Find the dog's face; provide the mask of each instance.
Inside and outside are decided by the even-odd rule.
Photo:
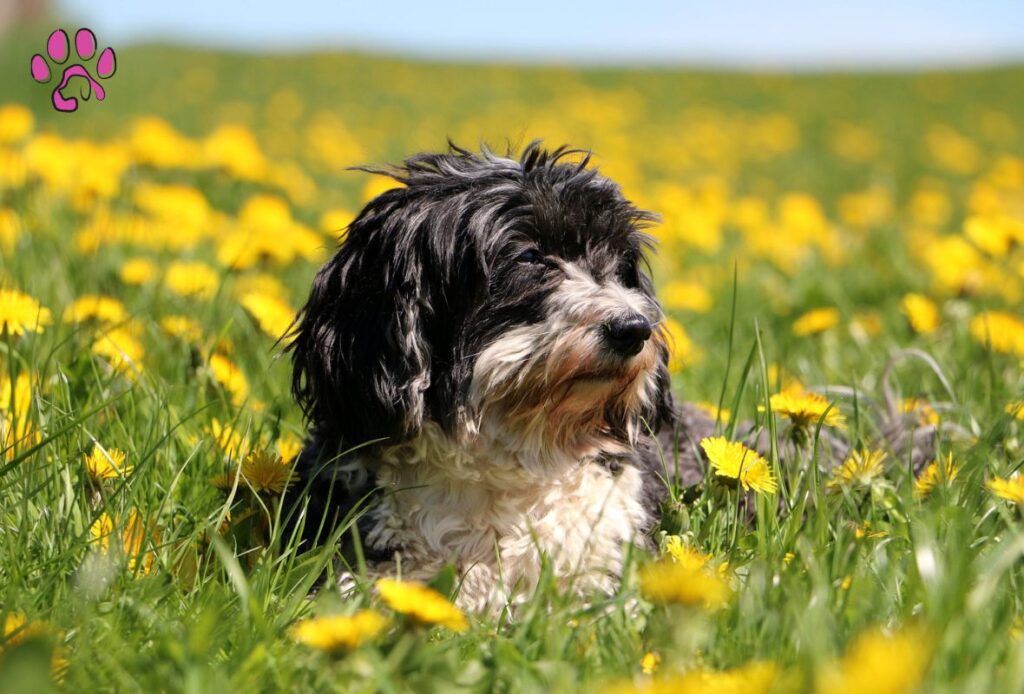
[[[532,144],[517,160],[463,151],[414,157],[394,176],[406,185],[373,199],[352,224],[337,254],[318,274],[294,339],[294,392],[320,436],[350,446],[381,437],[395,443],[413,438],[429,420],[460,441],[484,435],[516,451],[561,451],[575,456],[629,447],[647,426],[655,430],[671,409],[666,347],[660,327],[661,313],[642,259],[649,240],[640,229],[653,218],[625,201],[617,185],[581,163],[564,162],[564,151],[549,153]]]

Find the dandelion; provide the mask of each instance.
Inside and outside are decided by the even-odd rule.
[[[986,482],[986,487],[997,497],[1019,504],[1024,505],[1024,476],[1017,474],[1008,478],[996,477]]]
[[[800,337],[822,333],[838,325],[841,317],[839,311],[834,308],[819,308],[804,313],[795,320],[792,326],[792,331],[795,336]]]
[[[724,424],[728,424],[731,418],[731,411],[726,408],[719,408],[716,404],[705,401],[693,402],[695,406],[709,415],[713,419],[720,421]]]
[[[669,349],[669,369],[674,373],[679,372],[696,361],[699,355],[698,351],[691,338],[681,324],[671,317],[666,317],[662,323],[661,329]]]
[[[125,463],[126,454],[121,450],[114,448],[106,449],[96,443],[89,455],[85,456],[85,468],[90,477],[96,482],[127,477],[133,471],[133,465]]]
[[[969,329],[972,336],[978,343],[988,346],[995,351],[1006,354],[1012,354],[1024,357],[1024,320],[1013,314],[1001,311],[986,311],[973,318],[970,323]]]
[[[0,207],[0,250],[9,253],[13,251],[16,244],[22,233],[22,224],[16,212],[12,209]]]
[[[118,521],[104,511],[90,527],[90,542],[102,553],[108,555],[119,555],[128,559],[128,567],[130,571],[145,575],[150,573],[156,558],[153,551],[144,552],[148,540],[155,545],[160,540],[155,530],[150,530],[147,538],[145,522],[135,508],[131,509],[121,530],[117,533]]]
[[[642,684],[626,683],[611,686],[605,690],[604,694],[622,694],[631,693],[654,694],[767,694],[774,689],[778,674],[776,666],[769,662],[755,661],[737,668],[726,670],[695,669],[682,674],[649,681]]]
[[[1020,420],[1024,421],[1024,400],[1009,403],[1005,407],[1005,412],[1010,415]]]
[[[673,281],[664,285],[659,292],[659,297],[663,306],[669,310],[678,311],[690,311],[698,313],[706,313],[712,308],[712,299],[711,294],[703,284],[697,282],[679,281]]]
[[[45,622],[31,621],[21,612],[8,612],[4,619],[3,638],[0,644],[0,655],[6,649],[15,647],[29,640],[37,638],[46,633],[47,629]]]
[[[684,542],[680,536],[676,535],[670,535],[665,539],[664,550],[667,555],[675,562],[685,565],[692,568],[703,568],[711,560],[711,556],[703,553]]]
[[[878,450],[859,450],[853,452],[845,459],[843,463],[835,468],[827,486],[832,489],[837,489],[842,487],[861,486],[868,487],[884,472],[883,464],[887,456],[885,452]]]
[[[239,469],[240,484],[250,489],[255,493],[265,493],[273,495],[279,495],[293,482],[291,465],[277,456],[263,451],[251,451],[243,460]],[[214,486],[223,489],[230,489],[234,486],[236,475],[231,473],[216,476],[212,481]]]
[[[382,598],[394,611],[408,616],[417,622],[425,624],[437,624],[458,632],[467,630],[469,625],[464,613],[436,591],[420,583],[411,581],[401,581],[385,578],[377,581],[376,586]]]
[[[739,442],[732,442],[723,437],[704,438],[700,444],[717,475],[738,480],[745,490],[753,490],[759,493],[775,493],[777,485],[769,466],[765,459]]]
[[[161,319],[159,324],[162,330],[169,335],[191,343],[198,343],[202,337],[202,329],[198,322],[188,316],[178,315],[170,315]]]
[[[204,299],[209,299],[215,294],[220,284],[220,278],[217,272],[210,266],[200,261],[191,261],[177,260],[168,265],[164,279],[165,285],[174,293],[184,297],[192,297]]]
[[[126,328],[114,328],[101,335],[93,344],[91,349],[93,353],[105,359],[115,371],[130,371],[139,369],[144,353],[144,347]]]
[[[303,442],[298,438],[290,434],[284,434],[277,440],[276,445],[277,453],[285,463],[292,463],[303,449]]]
[[[645,565],[639,572],[639,587],[642,594],[651,601],[710,609],[721,607],[730,596],[729,588],[721,575],[706,569],[672,561],[661,561]]]
[[[918,421],[922,426],[934,425],[939,423],[939,419],[938,413],[929,401],[919,398],[904,398],[900,405],[900,412],[904,414],[916,413]]]
[[[871,530],[871,521],[864,521],[864,523],[860,525],[855,525],[854,530],[855,539],[880,539],[886,537],[888,533],[884,531],[875,531]]]
[[[928,640],[916,630],[912,629],[894,634],[888,634],[880,630],[866,632],[857,637],[841,659],[823,669],[816,678],[817,691],[839,694],[869,692],[876,694],[902,694],[917,691],[927,669],[929,658]]]
[[[339,238],[344,235],[345,231],[351,222],[354,220],[355,216],[351,211],[344,209],[332,209],[324,212],[321,216],[319,221],[321,230],[326,233]]]
[[[45,325],[49,325],[52,321],[51,313],[48,308],[43,307],[32,297],[19,291],[10,289],[0,289],[0,334],[5,333],[14,336],[20,336],[28,332],[42,333]]]
[[[953,482],[957,477],[960,471],[960,465],[954,462],[952,453],[949,453],[945,460],[931,462],[921,473],[915,481],[914,492],[917,497],[922,499],[928,497],[937,484]]]
[[[937,329],[940,321],[939,311],[934,302],[926,296],[915,293],[907,293],[901,301],[901,308],[914,332],[922,334],[931,334]]]
[[[243,295],[240,300],[241,304],[268,336],[276,339],[284,336],[290,327],[295,316],[294,310],[283,301],[275,296],[269,294],[257,292],[250,292]]]
[[[315,649],[331,653],[354,649],[375,638],[383,631],[387,623],[385,617],[375,610],[363,609],[350,616],[340,615],[315,617],[302,620],[292,626],[289,632],[291,638],[297,642]]]
[[[842,429],[845,425],[845,418],[837,408],[831,407],[829,401],[824,397],[818,394],[805,391],[799,387],[791,387],[771,396],[769,404],[772,412],[785,416],[790,420],[794,428],[804,430],[822,420],[823,425]]]
[[[22,141],[31,134],[34,126],[34,116],[28,108],[20,104],[12,104],[0,105],[0,145],[8,145]]]
[[[112,297],[100,295],[87,294],[81,296],[65,309],[63,316],[63,322],[78,323],[95,320],[101,323],[121,323],[127,319],[127,312],[122,302]]]
[[[641,669],[644,675],[651,675],[655,673],[660,665],[662,659],[660,654],[656,652],[647,652],[641,660]]]
[[[147,258],[141,257],[135,257],[127,260],[122,263],[119,270],[119,277],[123,283],[133,285],[140,285],[148,283],[152,281],[158,273],[158,269],[155,263]]]
[[[244,435],[232,426],[221,422],[215,418],[211,420],[207,432],[219,449],[230,457],[241,457],[244,450],[248,448],[248,443]]]
[[[216,382],[229,393],[233,404],[238,405],[244,401],[249,393],[248,381],[238,365],[223,355],[214,353],[209,357],[208,366],[211,375]]]

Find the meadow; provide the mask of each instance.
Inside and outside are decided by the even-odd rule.
[[[0,516],[0,690],[326,691],[1024,691],[1024,457],[1024,93],[1023,68],[901,74],[744,74],[706,71],[437,64],[349,54],[236,54],[153,46],[124,48],[103,102],[89,101],[73,114],[56,113],[27,70],[35,46],[25,32],[0,45]],[[750,479],[751,514],[724,470],[710,470],[696,490],[673,490],[654,552],[634,551],[617,595],[575,599],[549,578],[514,618],[461,614],[449,605],[453,577],[441,574],[431,587],[364,584],[353,598],[311,588],[320,573],[336,571],[330,548],[300,554],[280,532],[279,498],[303,435],[302,418],[289,393],[290,363],[277,340],[301,306],[313,276],[362,204],[392,183],[346,168],[445,147],[447,138],[463,146],[520,147],[535,138],[592,149],[595,161],[638,204],[660,214],[658,255],[651,260],[673,340],[673,371],[678,394],[715,412],[726,438],[741,419],[797,446],[798,456],[764,459],[771,486]],[[885,420],[937,434],[938,452],[920,464],[872,445]],[[820,468],[815,441],[829,431],[854,443],[856,453],[835,470]],[[805,397],[815,389],[833,409],[799,413],[778,396]]]

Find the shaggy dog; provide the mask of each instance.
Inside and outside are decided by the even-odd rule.
[[[528,594],[539,578],[542,554],[548,557],[557,576],[581,592],[615,590],[628,542],[641,542],[656,520],[666,474],[653,435],[678,419],[671,396],[663,318],[643,256],[653,242],[642,230],[655,216],[632,206],[615,183],[591,168],[584,153],[563,148],[547,152],[534,142],[516,160],[484,151],[480,156],[452,146],[450,153],[416,155],[388,174],[404,185],[374,198],[352,223],[337,253],[318,273],[293,335],[294,394],[311,424],[311,441],[298,460],[294,500],[302,504],[303,539],[313,545],[362,500],[369,506],[357,525],[372,574],[400,571],[404,577],[426,579],[451,562],[460,576],[459,605],[478,610]]]
[[[675,408],[671,394],[663,318],[644,258],[653,241],[642,231],[655,217],[629,203],[616,183],[596,172],[583,152],[564,149],[546,151],[534,142],[517,159],[453,148],[448,153],[416,155],[387,173],[403,185],[373,199],[352,223],[336,255],[319,271],[293,334],[293,391],[311,425],[310,441],[295,466],[301,482],[291,488],[292,522],[310,547],[357,508],[364,512],[356,525],[370,573],[427,580],[449,562],[458,569],[460,606],[478,611],[524,598],[537,585],[544,555],[561,582],[581,592],[615,591],[629,543],[646,543],[671,477],[690,485],[703,477],[694,450],[715,424],[692,407]],[[658,434],[671,440],[662,455]]]

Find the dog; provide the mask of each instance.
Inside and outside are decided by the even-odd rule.
[[[358,507],[364,509],[357,526],[370,573],[425,580],[452,563],[459,576],[458,605],[476,611],[522,599],[537,585],[545,556],[560,582],[582,593],[615,591],[629,543],[647,544],[670,476],[656,438],[663,431],[710,430],[714,425],[691,408],[682,413],[674,406],[668,367],[669,347],[646,256],[655,244],[645,230],[657,218],[628,201],[619,186],[592,166],[588,152],[561,147],[550,151],[534,141],[517,158],[461,149],[413,156],[395,169],[363,169],[389,175],[402,185],[373,198],[350,225],[336,254],[317,274],[292,336],[293,393],[310,424],[309,442],[297,460],[293,498],[306,546],[319,543],[335,524]],[[683,467],[700,477],[691,459]]]

